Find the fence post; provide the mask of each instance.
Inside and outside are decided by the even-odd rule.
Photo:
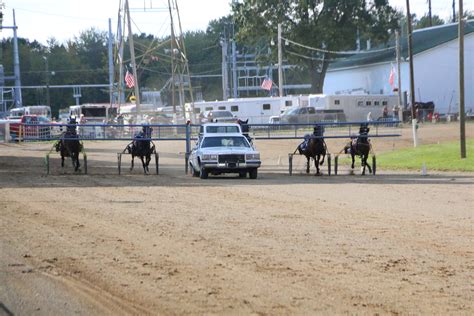
[[[191,124],[188,120],[185,126],[186,128],[186,143],[185,162],[185,174],[189,173],[188,172],[188,166],[189,158],[191,143]]]
[[[10,123],[6,122],[8,123],[5,123],[5,141],[6,143],[10,141],[11,140],[10,127]]]
[[[18,134],[17,136],[18,138],[18,142],[21,142],[22,140],[23,128],[23,124],[21,123],[20,122]]]

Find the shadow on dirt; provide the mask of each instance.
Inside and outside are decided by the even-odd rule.
[[[70,159],[66,163],[65,169],[60,169],[60,158],[52,155],[50,162],[50,175],[46,175],[45,158],[0,156],[0,188],[55,187],[126,187],[143,186],[156,187],[165,186],[169,187],[222,186],[244,186],[307,184],[321,185],[330,184],[346,184],[350,183],[368,185],[383,185],[388,184],[403,185],[424,184],[445,185],[449,184],[460,185],[474,185],[474,174],[461,174],[441,173],[422,176],[418,173],[406,173],[381,171],[376,175],[360,176],[356,171],[356,175],[318,176],[311,174],[295,173],[290,177],[286,169],[271,166],[259,168],[258,179],[254,180],[240,178],[234,174],[211,176],[205,180],[186,175],[184,169],[184,159],[182,164],[173,164],[161,163],[159,167],[159,176],[154,173],[155,167],[153,162],[150,166],[151,175],[144,175],[139,160],[135,163],[135,169],[131,172],[129,171],[130,163],[128,159],[123,161],[122,168],[122,174],[118,175],[117,162],[89,159],[88,164],[88,174],[74,173]]]

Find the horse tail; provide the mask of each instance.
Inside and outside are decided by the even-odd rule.
[[[131,154],[132,152],[132,147],[131,147],[133,144],[133,142],[132,142],[128,144],[122,152],[123,153],[129,152],[127,153]]]

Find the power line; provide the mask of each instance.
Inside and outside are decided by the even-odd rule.
[[[387,51],[393,49],[397,48],[395,46],[386,48],[373,50],[365,51],[333,51],[322,49],[316,48],[301,44],[283,37],[280,37],[287,42],[306,49],[317,51],[322,53],[339,54],[344,55],[365,54]]]

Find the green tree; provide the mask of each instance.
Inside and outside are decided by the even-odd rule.
[[[358,31],[362,35],[371,39],[373,44],[385,42],[398,25],[398,13],[388,4],[388,0],[349,0],[345,1],[335,0],[258,0],[244,0],[242,3],[234,2],[232,9],[235,19],[239,27],[239,39],[249,43],[254,43],[263,37],[269,41],[277,36],[277,25],[281,22],[283,30],[283,36],[291,40],[308,46],[331,51],[354,50]],[[311,93],[321,93],[323,89],[324,78],[329,64],[329,59],[334,58],[333,54],[326,52],[316,52],[291,46],[292,51],[300,56],[285,54],[285,56],[290,62],[304,65],[304,70],[308,72],[311,82]]]
[[[429,15],[425,14],[419,19],[417,19],[415,14],[413,21],[414,23],[414,29],[420,29],[429,27],[434,26],[446,24],[444,23],[446,22],[437,15],[432,15],[431,24],[430,26],[430,22]]]

